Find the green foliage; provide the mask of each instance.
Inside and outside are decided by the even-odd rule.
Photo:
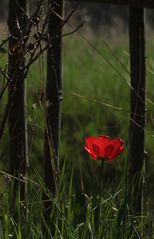
[[[3,195],[1,201],[7,201],[7,207],[1,207],[0,228],[0,234],[2,239],[11,238],[15,238],[19,239],[23,238],[36,239],[44,239],[44,234],[46,239],[51,238],[54,233],[53,238],[58,239],[62,238],[75,239],[84,239],[88,238],[107,239],[120,238],[124,239],[131,238],[133,239],[140,238],[142,231],[145,225],[150,228],[151,218],[144,216],[144,218],[132,216],[127,206],[127,198],[125,192],[125,185],[123,182],[124,178],[121,178],[121,182],[116,188],[112,189],[112,194],[106,187],[94,194],[88,195],[83,192],[77,193],[74,182],[74,169],[72,168],[69,184],[66,178],[66,168],[68,162],[65,162],[62,166],[59,186],[57,195],[53,200],[52,196],[49,198],[52,209],[50,216],[50,221],[47,225],[43,216],[44,211],[42,197],[40,192],[48,190],[44,186],[43,179],[35,169],[36,182],[28,180],[28,194],[29,196],[26,202],[20,201],[19,192],[16,196],[16,204],[15,208],[11,208],[11,200],[7,198],[8,194]],[[11,187],[13,180],[7,182],[8,192]],[[111,165],[105,165],[108,167]]]
[[[112,163],[106,163],[104,171],[104,190],[100,194],[100,187],[99,180],[101,173],[100,162],[93,162],[84,151],[84,136],[106,134],[112,137],[120,137],[125,140],[127,149],[129,118],[129,63],[128,46],[121,43],[111,44],[111,51],[101,39],[94,40],[92,48],[84,39],[73,35],[64,40],[64,98],[62,110],[62,128],[60,152],[61,156],[61,172],[59,189],[55,200],[51,196],[52,211],[49,225],[46,225],[47,229],[54,228],[55,238],[70,238],[74,239],[79,238],[94,238],[101,239],[130,238],[134,239],[139,238],[141,230],[146,224],[146,234],[150,237],[152,229],[151,202],[147,207],[144,218],[134,218],[130,213],[127,207],[127,201],[125,193],[125,161],[127,157],[126,152]],[[30,164],[29,175],[35,182],[28,181],[28,202],[22,202],[17,197],[16,204],[16,220],[10,209],[10,180],[0,181],[1,189],[0,226],[0,238],[27,238],[31,239],[40,238],[44,238],[42,227],[43,221],[43,215],[42,208],[43,204],[41,196],[45,189],[42,181],[43,153],[44,121],[44,105],[48,103],[43,100],[45,88],[46,71],[45,66],[45,55],[43,55],[36,64],[32,66],[27,82],[28,90],[28,108],[27,112],[28,120],[29,146],[29,158]],[[146,199],[153,197],[152,193],[153,183],[151,183],[152,177],[154,154],[153,146],[154,142],[153,133],[153,115],[154,111],[153,96],[153,90],[154,84],[153,77],[154,67],[153,60],[153,45],[147,52],[147,65],[148,73],[147,78],[148,82],[147,87],[147,125],[146,132],[147,168],[148,172],[146,180],[150,183],[146,185]],[[3,167],[6,166],[7,157],[8,139],[6,130],[3,139],[3,145],[0,150]],[[46,238],[52,238],[48,229],[48,235]],[[5,105],[1,102],[1,106]],[[7,150],[2,151],[2,148]]]

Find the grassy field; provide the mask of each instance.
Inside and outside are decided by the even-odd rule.
[[[64,50],[63,57],[64,61],[63,70],[64,79],[63,83],[64,91],[62,109],[62,127],[60,151],[61,157],[61,173],[58,197],[54,201],[51,199],[54,209],[51,218],[51,223],[55,220],[55,238],[86,238],[115,239],[123,238],[136,239],[138,233],[144,225],[143,223],[135,224],[136,218],[127,217],[125,186],[125,165],[127,158],[127,150],[129,119],[129,85],[130,81],[129,77],[129,52],[127,42],[110,42],[109,45],[101,39],[91,39],[90,42],[78,35],[72,35],[64,39]],[[9,182],[2,177],[0,183],[2,187],[1,199],[0,238],[14,238],[36,238],[44,238],[41,229],[42,209],[41,192],[44,187],[42,182],[43,152],[43,143],[44,125],[43,127],[44,118],[43,109],[40,103],[41,95],[45,88],[46,71],[45,64],[46,60],[44,55],[40,59],[31,69],[27,82],[28,90],[28,117],[30,176],[37,184],[29,183],[28,214],[28,221],[25,216],[24,212],[20,213],[20,197],[17,202],[18,220],[14,221],[10,216],[8,211],[9,197]],[[152,211],[154,207],[153,203],[154,195],[152,191],[153,185],[152,181],[154,166],[154,124],[153,120],[154,110],[154,83],[153,79],[154,75],[154,46],[150,43],[147,50],[147,125],[145,133],[146,137],[146,150],[148,154],[146,165],[146,195],[147,207],[145,211],[145,218],[144,222],[147,226],[147,231],[144,238],[151,238]],[[89,135],[100,135],[102,134],[122,138],[126,144],[126,149],[124,153],[111,163],[106,163],[104,170],[104,188],[100,192],[100,175],[102,174],[100,162],[95,162],[89,159],[89,157],[84,151],[84,138]],[[1,168],[5,170],[8,160],[7,150],[8,146],[8,136],[6,130],[3,141],[4,154],[1,149]],[[45,238],[51,238],[50,234]],[[1,64],[4,65],[5,58]],[[8,201],[6,205],[6,197]]]
[[[83,140],[86,135],[91,135],[106,134],[116,138],[118,136],[124,139],[127,145],[128,138],[129,116],[129,80],[129,53],[127,44],[122,42],[116,43],[110,43],[108,48],[101,39],[97,39],[93,40],[94,47],[91,47],[88,42],[80,37],[71,37],[65,40],[66,42],[64,50],[64,94],[62,126],[62,154],[66,149],[69,154],[67,145],[69,145],[70,151],[70,159],[74,151],[72,145],[76,144],[76,149],[81,156],[83,162]],[[145,132],[146,140],[146,149],[148,156],[146,168],[147,172],[147,179],[148,187],[150,187],[152,179],[154,160],[153,144],[154,144],[152,115],[154,111],[153,96],[153,88],[154,84],[153,77],[153,46],[151,45],[147,47],[147,102],[146,106],[147,114],[147,124]],[[114,166],[118,168],[122,171],[123,163],[120,159]],[[122,157],[127,158],[126,154]],[[79,46],[76,49],[74,45]],[[88,157],[84,154],[84,158]]]

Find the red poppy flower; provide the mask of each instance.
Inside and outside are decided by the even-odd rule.
[[[85,142],[86,142],[84,147],[85,149],[91,156],[94,160],[102,158],[105,158],[111,160],[115,159],[124,149],[124,141],[118,138],[116,138],[112,139],[107,136],[103,135],[96,137],[92,136],[86,137]]]

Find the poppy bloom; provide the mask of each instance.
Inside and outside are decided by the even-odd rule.
[[[112,139],[107,136],[103,135],[95,137],[93,136],[86,137],[85,141],[85,145],[84,146],[85,150],[89,153],[94,160],[101,159],[99,158],[104,158],[110,160],[112,160],[116,158],[124,149],[124,142],[122,139],[116,138]]]

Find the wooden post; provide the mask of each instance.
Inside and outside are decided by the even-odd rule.
[[[10,146],[10,168],[11,174],[21,179],[27,175],[27,163],[28,158],[27,153],[27,133],[26,110],[26,94],[24,74],[24,68],[25,62],[23,50],[23,45],[24,33],[26,24],[25,20],[26,12],[26,0],[9,0],[9,13],[8,22],[10,38],[9,41],[9,53],[8,58],[9,66],[8,64],[9,86],[9,101],[11,102],[10,106],[9,119]],[[20,189],[20,194],[21,200],[25,200],[26,183],[21,182],[15,179],[15,184],[14,190]],[[16,186],[19,185],[19,188]]]
[[[130,54],[130,64],[131,78],[130,101],[130,118],[129,141],[129,161],[130,167],[129,173],[130,195],[130,206],[133,213],[137,214],[141,214],[142,210],[142,203],[143,195],[142,191],[143,177],[144,155],[145,127],[145,92],[146,94],[145,85],[146,74],[145,71],[145,51],[144,28],[144,8],[129,8],[129,32]]]
[[[56,190],[56,178],[59,166],[59,139],[60,135],[61,113],[62,87],[62,21],[61,17],[63,16],[63,0],[57,0],[53,1],[49,0],[48,5],[49,3],[50,18],[49,16],[48,31],[51,41],[47,53],[47,73],[46,96],[46,100],[45,98],[46,106],[46,125],[45,134],[44,149],[45,171],[44,180],[46,186],[54,197]],[[46,211],[45,216],[49,217],[51,210],[51,202],[45,202],[44,205]],[[49,199],[48,195],[44,195],[45,200]]]

